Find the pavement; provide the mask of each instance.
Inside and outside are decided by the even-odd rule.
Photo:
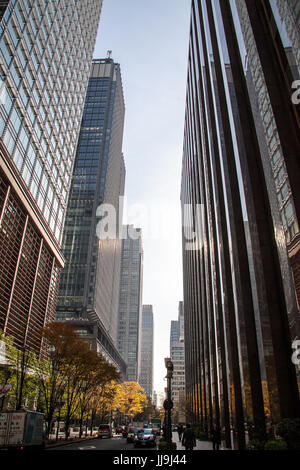
[[[194,450],[209,450],[209,451],[213,450],[213,445],[211,441],[202,441],[198,439],[196,439],[196,447],[194,447]],[[181,443],[179,440],[178,434],[177,432],[173,432],[172,435],[172,441],[176,443],[177,447],[176,450],[185,450],[185,448]],[[224,448],[220,446],[220,450],[225,450]]]

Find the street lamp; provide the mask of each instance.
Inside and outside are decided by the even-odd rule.
[[[163,406],[166,411],[167,415],[166,430],[166,435],[167,447],[170,451],[171,450],[172,442],[172,438],[171,417],[171,411],[173,407],[173,403],[171,399],[171,380],[173,376],[173,364],[170,358],[165,358],[165,365],[167,369],[167,376],[166,374],[167,382],[167,397],[165,401]]]

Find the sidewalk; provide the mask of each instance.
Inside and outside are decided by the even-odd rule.
[[[201,441],[197,439],[196,440],[196,448],[195,446],[194,450],[213,450],[213,445],[211,441]],[[176,451],[177,450],[185,450],[185,448],[181,443],[179,440],[177,432],[173,432],[172,435],[172,441],[176,443],[177,447]],[[225,450],[224,448],[220,446],[220,450]]]

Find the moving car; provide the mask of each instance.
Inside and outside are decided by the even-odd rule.
[[[100,424],[98,428],[98,437],[101,438],[105,437],[107,438],[111,438],[112,436],[112,430],[111,425],[107,424]]]
[[[140,430],[139,430],[136,435],[134,441],[134,445],[135,447],[144,446],[150,446],[155,447],[156,445],[156,435],[153,431],[153,430],[148,428]]]
[[[128,429],[127,436],[127,443],[134,442],[135,437],[138,431],[141,431],[141,428],[135,427],[131,427]]]

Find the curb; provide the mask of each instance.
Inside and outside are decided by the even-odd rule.
[[[96,439],[96,437],[94,435],[93,437],[89,437],[85,438],[71,440],[65,441],[65,440],[60,442],[58,441],[53,443],[47,443],[45,447],[46,449],[58,447],[71,445],[77,443],[83,442],[89,440]]]

